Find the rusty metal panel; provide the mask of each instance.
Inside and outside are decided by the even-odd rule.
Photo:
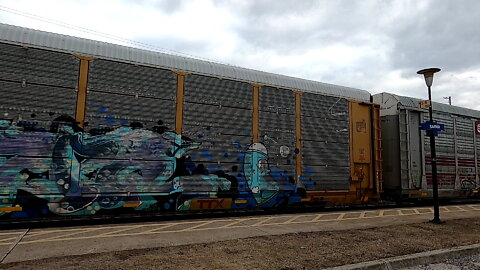
[[[88,87],[89,91],[96,91],[120,94],[141,97],[158,98],[160,99],[175,100],[177,85],[177,76],[174,72],[167,70],[124,63],[102,60],[94,60],[90,62],[90,69],[88,81]]]
[[[68,54],[38,49],[0,43],[0,79],[5,80],[21,82],[23,81],[27,84],[34,83],[62,87],[75,88],[77,83],[79,60],[72,55]]]

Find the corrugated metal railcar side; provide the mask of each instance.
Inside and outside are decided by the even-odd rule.
[[[0,215],[7,217],[32,217],[54,215],[87,215],[117,211],[171,211],[275,207],[303,203],[321,203],[343,204],[364,203],[378,198],[381,191],[381,158],[378,105],[338,96],[309,93],[287,88],[184,71],[174,68],[159,67],[83,54],[69,54],[51,47],[30,47],[12,42],[1,43],[0,101]]]
[[[382,114],[384,149],[384,174],[386,194],[399,198],[431,198],[432,181],[430,148],[430,142],[425,133],[419,129],[419,124],[429,120],[428,111],[419,108],[419,100],[413,98],[398,96],[388,93],[374,94],[374,101],[380,103],[382,107]],[[445,131],[440,132],[436,138],[437,166],[439,190],[439,196],[446,198],[464,198],[477,196],[478,192],[479,176],[478,154],[479,144],[478,140],[479,136],[475,131],[475,124],[480,118],[480,112],[464,108],[444,104],[434,103],[433,107],[434,111],[433,118],[437,122],[445,125]]]

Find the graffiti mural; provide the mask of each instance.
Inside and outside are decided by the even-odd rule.
[[[255,199],[258,204],[263,204],[277,194],[279,190],[279,186],[270,175],[270,171],[268,163],[268,155],[266,147],[260,143],[253,143],[248,149],[246,153],[243,165],[248,185]]]
[[[53,215],[87,215],[118,210],[168,211],[189,210],[210,205],[226,208],[235,207],[255,207],[270,206],[281,203],[286,203],[293,194],[294,187],[282,192],[275,177],[270,174],[267,149],[262,143],[256,143],[246,146],[240,159],[242,163],[241,174],[236,165],[226,172],[221,166],[207,168],[202,164],[195,164],[190,157],[197,155],[208,155],[209,153],[198,152],[201,143],[179,135],[163,127],[155,127],[151,130],[145,129],[138,125],[123,126],[102,131],[95,129],[86,132],[75,125],[74,119],[68,116],[62,116],[53,120],[49,130],[29,128],[15,124],[8,120],[0,120],[0,208],[20,207],[22,211],[0,212],[0,216],[8,213],[10,217],[33,217]],[[234,204],[234,199],[248,202],[241,205]],[[239,192],[239,186],[247,186],[247,192]]]

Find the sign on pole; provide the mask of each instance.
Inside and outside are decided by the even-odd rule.
[[[428,109],[430,107],[431,103],[431,101],[429,100],[422,100],[421,102],[420,100],[419,107],[419,108],[424,109]]]
[[[440,131],[444,131],[445,129],[445,128],[444,124],[435,123],[427,122],[423,122],[425,123],[421,123],[420,128],[421,130],[425,130],[428,131],[433,132],[434,136],[438,136],[438,132]]]

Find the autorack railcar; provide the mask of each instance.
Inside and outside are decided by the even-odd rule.
[[[0,215],[4,218],[28,218],[55,216],[87,215],[142,211],[153,212],[280,207],[307,203],[358,204],[377,200],[382,190],[379,107],[370,102],[370,95],[367,91],[284,76],[205,61],[13,26],[0,23]]]
[[[421,124],[429,121],[428,108],[421,108],[421,100],[389,93],[373,94],[373,101],[381,105],[381,110],[383,157],[383,173],[385,197],[394,201],[427,199],[432,197],[432,176],[430,142],[425,131],[420,129]],[[480,111],[433,102],[433,119],[439,124],[443,125],[445,130],[439,132],[436,138],[436,148],[439,195],[440,199],[467,198],[473,198],[478,196],[479,187],[480,139]]]

